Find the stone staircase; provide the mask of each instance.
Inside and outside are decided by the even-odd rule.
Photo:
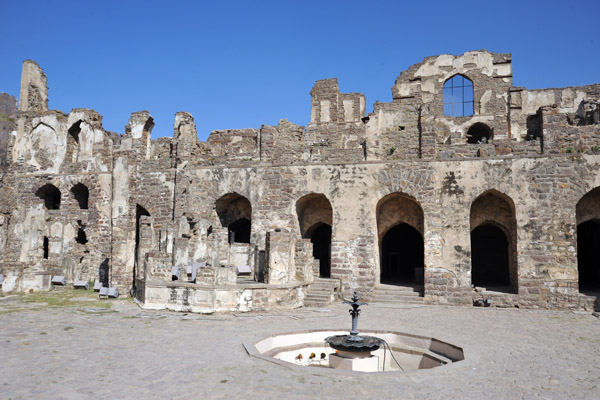
[[[409,285],[405,284],[401,286],[385,284],[379,284],[375,286],[373,296],[371,302],[376,303],[405,304],[423,304],[423,285]]]
[[[337,293],[340,289],[340,283],[338,279],[315,278],[314,282],[310,286],[304,300],[304,306],[319,307],[327,306],[336,300]]]

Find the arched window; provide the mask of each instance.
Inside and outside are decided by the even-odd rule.
[[[444,99],[444,115],[455,117],[469,116],[473,116],[473,84],[471,80],[461,75],[455,75],[444,83],[443,93]]]
[[[44,201],[44,204],[47,210],[57,210],[60,208],[61,198],[61,193],[59,189],[55,186],[51,184],[46,184],[37,190],[36,193],[37,196]]]

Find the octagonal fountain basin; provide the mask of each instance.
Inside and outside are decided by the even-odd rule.
[[[428,369],[448,365],[465,359],[462,348],[457,346],[434,338],[390,331],[362,331],[361,335],[375,336],[386,342],[378,349],[367,354],[360,355],[361,360],[356,360],[354,366],[350,364],[340,366],[338,360],[340,356],[350,359],[355,356],[334,349],[324,341],[328,337],[348,334],[343,330],[314,330],[300,332],[284,333],[268,337],[253,343],[243,343],[249,355],[293,368],[312,367],[322,372],[346,373],[361,372],[386,372]],[[373,367],[363,368],[360,363],[368,363]]]

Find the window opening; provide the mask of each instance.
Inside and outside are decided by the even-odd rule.
[[[473,94],[473,84],[471,80],[461,75],[455,75],[444,83],[443,91],[444,101],[444,115],[455,117],[472,116],[473,114],[474,107]]]
[[[49,210],[58,210],[60,207],[61,197],[61,193],[58,188],[51,184],[46,184],[37,190],[36,193],[37,196],[44,201],[45,208]]]
[[[89,190],[86,186],[80,183],[78,183],[72,187],[71,191],[74,197],[78,203],[80,209],[88,209]]]
[[[49,242],[48,237],[45,237],[44,235],[43,242],[43,257],[44,259],[48,259],[49,257]]]

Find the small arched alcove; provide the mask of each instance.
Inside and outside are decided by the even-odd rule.
[[[39,198],[43,200],[45,208],[48,210],[56,210],[60,209],[61,199],[61,193],[59,189],[55,186],[51,184],[47,184],[37,189],[36,194]]]
[[[493,137],[491,128],[487,125],[479,122],[472,125],[468,130],[466,135],[467,137],[467,143],[474,144],[479,144],[488,143]]]
[[[423,238],[424,222],[424,214],[421,206],[416,200],[402,193],[393,193],[386,196],[379,201],[376,208],[380,266],[380,283],[385,284],[401,285],[405,284],[414,285],[419,285],[423,283],[424,276],[424,242]]]
[[[331,257],[332,225],[333,213],[331,204],[324,194],[312,193],[301,197],[296,203],[296,211],[298,218],[301,235],[304,238],[310,239],[313,246],[313,257],[319,260],[319,276],[325,278],[330,277],[331,273]]]
[[[579,282],[579,288],[580,292],[596,295],[600,295],[600,188],[595,188],[582,197],[576,206],[577,238],[577,258]]]
[[[78,183],[71,188],[71,192],[78,204],[80,209],[88,209],[89,191],[86,185]]]
[[[220,221],[223,227],[227,227],[229,232],[229,243],[250,243],[251,231],[252,208],[249,200],[245,197],[237,193],[228,193],[217,200],[215,204],[215,208]]]
[[[472,284],[489,290],[510,293],[517,293],[518,283],[518,274],[516,250],[516,221],[514,203],[509,197],[495,190],[490,190],[477,197],[472,203],[470,213],[471,241],[471,276]]]

